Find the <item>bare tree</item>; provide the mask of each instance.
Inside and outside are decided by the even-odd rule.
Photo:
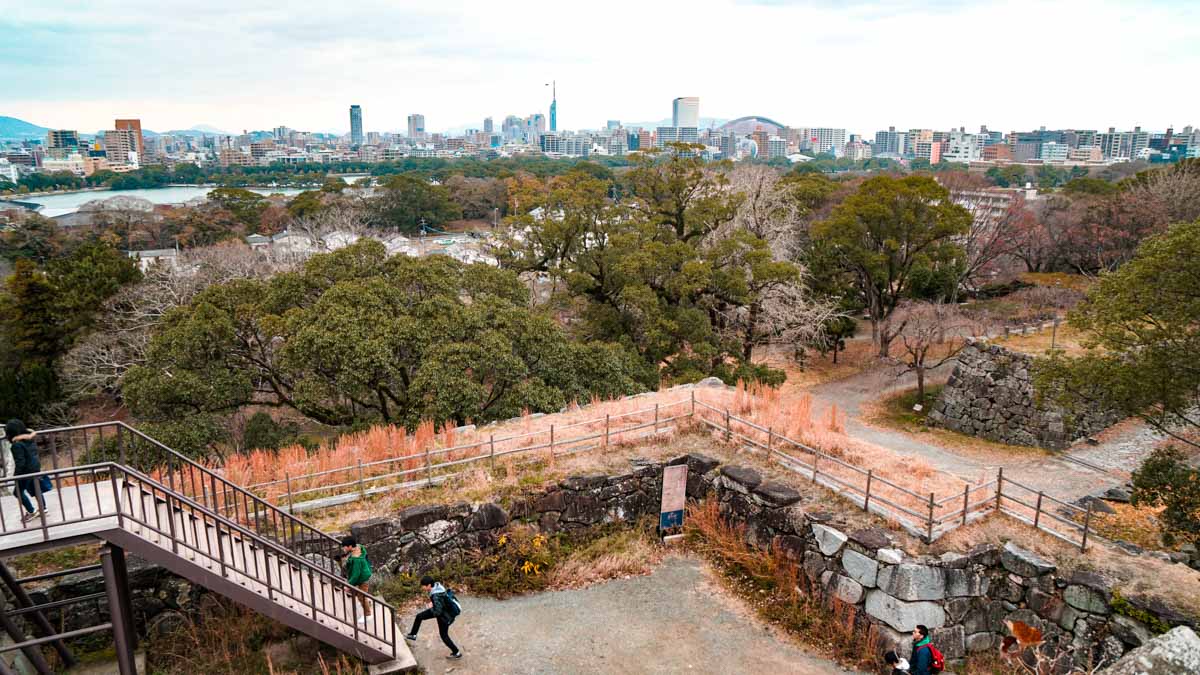
[[[918,401],[923,403],[925,398],[925,378],[928,371],[937,368],[951,360],[966,346],[968,337],[972,333],[971,326],[955,304],[924,302],[906,302],[895,312],[901,325],[898,332],[903,354],[895,360],[902,367],[899,376],[911,371],[916,374]]]
[[[145,362],[147,348],[153,330],[170,310],[188,303],[203,290],[217,283],[239,278],[263,278],[291,268],[296,262],[278,259],[269,249],[254,251],[241,242],[228,242],[187,251],[180,255],[175,266],[153,265],[140,282],[124,287],[105,303],[96,329],[77,343],[63,358],[60,366],[63,384],[68,394],[85,396],[101,393],[117,393],[122,377],[131,367]]]
[[[967,232],[960,240],[966,256],[950,299],[956,302],[959,289],[975,290],[994,269],[995,264],[1003,258],[1016,252],[1021,245],[1021,236],[1031,215],[1026,208],[1024,197],[1019,193],[991,188],[990,183],[984,176],[960,172],[950,172],[938,175],[938,180],[950,193],[951,200],[971,213],[971,223]]]
[[[728,189],[733,192],[740,193],[743,197],[734,218],[710,234],[710,239],[717,240],[727,237],[731,231],[745,230],[768,242],[776,259],[785,260],[793,257],[796,228],[800,225],[803,213],[798,203],[790,197],[778,171],[770,166],[751,164],[740,164],[728,174]]]

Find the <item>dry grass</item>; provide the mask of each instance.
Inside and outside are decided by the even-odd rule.
[[[1130,504],[1108,503],[1117,513],[1113,514],[1094,513],[1089,525],[1101,536],[1110,540],[1124,540],[1150,550],[1163,549],[1162,532],[1158,517],[1165,507],[1134,506]]]
[[[755,360],[787,372],[787,387],[810,387],[847,378],[856,374],[875,362],[877,358],[877,349],[869,339],[854,339],[846,341],[846,348],[837,354],[837,364],[833,363],[833,353],[823,355],[818,351],[810,349],[805,351],[805,367],[800,369],[793,357],[794,351],[791,347],[775,346],[767,347],[756,351]]]
[[[1064,351],[1067,355],[1076,355],[1084,352],[1083,341],[1084,335],[1067,324],[1063,323],[1058,326],[1057,333],[1048,328],[1031,334],[1017,335],[1011,335],[1007,338],[1001,337],[995,338],[991,341],[1010,350],[1037,356],[1044,355],[1051,350],[1052,344],[1055,349]]]
[[[665,549],[654,536],[652,527],[640,526],[632,529],[622,530],[593,541],[572,552],[570,556],[550,572],[550,586],[557,589],[578,587],[606,580],[648,574],[662,559]]]
[[[1089,291],[1094,282],[1094,278],[1076,274],[1043,272],[1043,273],[1026,272],[1019,275],[1021,281],[1039,286],[1058,288],[1065,288],[1081,292]]]
[[[832,598],[825,599],[801,572],[797,562],[775,549],[765,552],[749,547],[746,543],[745,526],[731,524],[720,516],[716,503],[710,500],[702,504],[689,506],[685,529],[691,547],[715,565],[726,585],[752,607],[760,617],[843,664],[855,668],[877,668],[882,650],[881,643],[874,627],[859,617],[857,608]]]

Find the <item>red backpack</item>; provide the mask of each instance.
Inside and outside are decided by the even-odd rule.
[[[930,668],[931,672],[936,673],[944,672],[945,664],[944,655],[935,647],[931,643],[924,646],[930,650],[931,661]]]

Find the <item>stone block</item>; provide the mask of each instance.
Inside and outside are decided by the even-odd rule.
[[[882,621],[899,632],[911,632],[918,625],[925,625],[931,628],[937,628],[945,625],[945,614],[943,609],[938,603],[922,601],[907,602],[894,597],[880,590],[867,591],[865,610],[867,614]]]
[[[426,525],[445,518],[449,511],[448,507],[441,505],[416,505],[402,510],[396,517],[404,531],[414,531]]]
[[[893,564],[900,564],[903,560],[903,553],[901,550],[892,548],[885,548],[883,549],[879,549],[876,553],[877,560],[882,563]]]
[[[828,526],[814,523],[811,527],[812,532],[817,542],[820,552],[827,556],[833,556],[840,550],[847,540],[847,536],[838,530]]]
[[[1001,564],[1009,571],[1024,577],[1036,577],[1056,571],[1056,566],[1037,555],[1008,541],[1001,552]]]
[[[581,493],[576,493],[569,496],[566,501],[566,506],[562,513],[561,521],[569,523],[575,523],[587,525],[596,524],[602,521],[606,515],[606,510],[602,501]]]
[[[852,579],[843,575],[837,575],[833,587],[833,594],[840,600],[849,604],[855,605],[861,601],[864,593],[863,585]]]
[[[897,565],[884,567],[879,573],[877,583],[881,590],[901,600],[909,601],[945,599],[946,594],[946,584],[945,569],[909,563]]]
[[[762,483],[762,477],[757,471],[751,468],[738,465],[727,465],[721,467],[720,472],[727,480],[742,487],[746,493],[752,491]]]
[[[1109,627],[1113,634],[1124,643],[1133,647],[1139,647],[1151,640],[1153,636],[1149,629],[1141,622],[1123,615],[1115,615],[1110,620]]]
[[[773,541],[773,546],[779,551],[792,560],[802,560],[806,546],[804,540],[800,537],[792,535],[777,535]]]
[[[445,542],[455,537],[464,531],[464,526],[461,520],[439,520],[427,524],[416,530],[416,534],[431,545],[436,546]]]
[[[989,632],[980,632],[967,635],[965,639],[965,646],[968,653],[979,653],[989,651],[995,643],[995,635]]]
[[[890,546],[892,542],[890,535],[886,531],[881,528],[874,527],[855,530],[849,534],[849,540],[869,551],[874,551]]]
[[[826,565],[825,558],[819,553],[815,551],[809,551],[804,554],[803,569],[809,580],[814,582],[819,579],[821,575],[826,569]]]
[[[1041,618],[1058,623],[1062,617],[1063,612],[1066,607],[1065,603],[1059,598],[1051,594],[1035,589],[1029,591],[1028,606]]]
[[[506,526],[510,519],[508,514],[500,505],[492,503],[484,503],[478,507],[468,520],[467,528],[472,531],[497,529]]]
[[[962,625],[931,629],[932,643],[937,646],[946,659],[959,659],[966,656],[965,639],[965,633]]]
[[[360,544],[367,545],[395,536],[402,531],[401,525],[397,519],[389,517],[379,517],[356,522],[350,526],[350,533]]]
[[[979,597],[986,596],[990,585],[990,579],[983,572],[967,569],[946,569],[945,573],[946,585],[946,596],[951,597],[960,597],[964,596]]]
[[[571,476],[562,481],[559,485],[562,489],[572,491],[582,491],[603,486],[607,482],[608,476],[602,473],[595,472],[591,473]]]
[[[779,481],[769,480],[761,483],[753,490],[753,494],[768,505],[778,508],[788,506],[799,501],[801,497],[800,493],[791,487]]]
[[[1064,599],[1067,604],[1079,610],[1095,614],[1107,614],[1111,611],[1106,598],[1098,591],[1083,585],[1072,584],[1067,586],[1063,592]]]
[[[842,552],[842,565],[849,577],[866,587],[871,588],[876,586],[879,565],[875,560],[853,549],[847,548]]]

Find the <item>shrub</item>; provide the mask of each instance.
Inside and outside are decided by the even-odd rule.
[[[1163,528],[1163,541],[1170,546],[1177,540],[1200,542],[1200,471],[1186,464],[1183,454],[1173,446],[1155,450],[1133,474],[1133,490],[1130,502],[1136,506],[1164,507],[1159,517]]]

